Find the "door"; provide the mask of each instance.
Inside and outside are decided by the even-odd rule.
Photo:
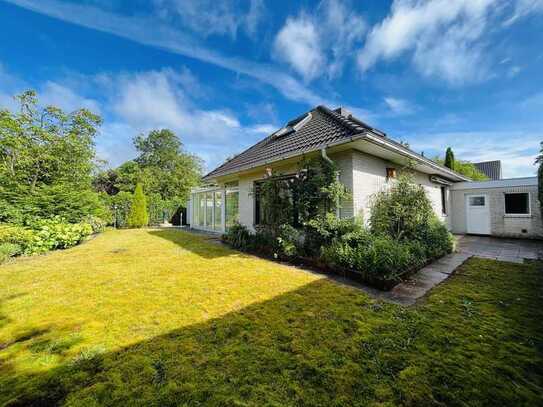
[[[467,233],[471,234],[490,235],[491,232],[490,227],[490,212],[488,199],[487,195],[466,195],[466,211]]]

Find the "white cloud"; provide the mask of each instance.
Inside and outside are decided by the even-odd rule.
[[[389,96],[384,98],[385,103],[391,111],[393,113],[397,115],[406,115],[414,113],[415,107],[409,101]]]
[[[85,27],[114,35],[149,46],[163,49],[221,67],[228,70],[251,77],[278,90],[282,95],[289,99],[314,105],[323,103],[327,100],[309,89],[293,77],[269,65],[256,63],[239,58],[225,56],[206,47],[186,32],[171,26],[158,17],[126,16],[109,12],[87,4],[77,4],[54,0],[5,0],[16,5],[55,18]],[[153,27],[150,29],[142,29],[142,27]]]
[[[284,25],[276,36],[274,44],[274,54],[280,59],[286,62],[303,77],[305,81],[311,80],[325,73],[332,79],[342,74],[344,65],[351,55],[355,44],[361,40],[366,29],[366,24],[362,17],[351,11],[350,5],[340,0],[322,0],[312,14],[302,10],[297,17],[288,16]]]
[[[320,46],[319,38],[316,27],[310,19],[302,13],[299,17],[295,18],[289,17],[283,27],[277,35],[274,44],[274,51],[278,58],[283,60],[291,65],[296,71],[302,75],[305,80],[310,80],[316,78],[324,63],[324,56]]]
[[[507,19],[503,24],[504,26],[508,26],[514,23],[518,20],[530,14],[537,13],[543,13],[543,0],[517,0],[514,4],[513,8],[513,12],[510,18]]]
[[[83,97],[75,92],[71,89],[54,81],[48,81],[39,89],[39,101],[44,105],[51,105],[59,107],[68,113],[83,108],[85,108],[96,114],[101,115],[101,109],[99,103],[95,100]]]
[[[174,23],[178,20],[186,27],[193,31],[206,37],[212,35],[227,35],[234,39],[240,30],[244,31],[249,35],[255,35],[258,25],[262,21],[264,10],[264,5],[262,0],[251,0],[242,5],[240,1],[227,0],[218,2],[211,0],[193,0],[189,1],[181,0],[154,0],[155,6],[159,15],[164,19]]]
[[[415,0],[394,0],[390,13],[382,22],[373,27],[363,48],[358,55],[358,65],[365,72],[381,60],[390,60],[411,51],[414,66],[424,75],[441,77],[452,84],[482,79],[486,74],[486,63],[483,52],[484,44],[478,41],[485,30],[489,16],[495,3],[493,0],[436,0],[423,2]]]
[[[435,133],[408,137],[411,148],[417,151],[425,151],[426,156],[431,157],[438,155],[443,156],[446,147],[451,146],[457,158],[461,160],[467,160],[473,162],[496,160],[502,160],[503,177],[507,178],[529,176],[535,176],[537,169],[533,164],[538,152],[542,134],[518,131],[505,131],[483,131],[465,132]]]

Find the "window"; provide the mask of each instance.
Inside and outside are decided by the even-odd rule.
[[[445,215],[447,214],[447,191],[446,187],[442,186],[441,187],[441,202],[442,214]]]
[[[239,221],[239,191],[231,191],[227,190],[225,199],[226,211],[226,216],[225,220],[227,229],[233,226],[237,222]]]
[[[298,226],[298,215],[297,200],[295,195],[293,192],[292,183],[295,176],[283,176],[274,178],[274,182],[278,185],[278,192],[281,196],[289,199],[293,205],[293,213],[285,214],[285,217],[290,217],[284,221],[294,226]],[[265,212],[265,204],[262,200],[261,195],[262,182],[255,182],[254,189],[255,193],[254,202],[254,225],[264,225],[268,223],[270,215]]]
[[[520,215],[525,215],[530,214],[529,197],[529,193],[505,193],[505,214]]]
[[[474,196],[469,198],[469,205],[472,206],[485,206],[485,196]]]
[[[216,230],[221,230],[222,224],[222,192],[218,191],[217,190],[214,194],[214,218],[213,229]]]
[[[205,194],[201,193],[197,193],[198,199],[198,226],[204,226],[205,224]]]

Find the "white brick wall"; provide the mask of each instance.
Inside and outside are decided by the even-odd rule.
[[[543,228],[539,203],[537,197],[537,186],[510,186],[506,187],[468,189],[456,190],[452,190],[452,231],[459,234],[466,233],[466,213],[465,200],[466,195],[479,194],[484,194],[488,196],[489,202],[491,230],[491,234],[495,236],[513,237],[539,238],[543,237]],[[531,212],[530,216],[517,216],[505,215],[505,208],[504,193],[525,192],[530,193],[530,204]],[[526,230],[525,234],[521,231]]]

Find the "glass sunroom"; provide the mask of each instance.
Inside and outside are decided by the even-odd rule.
[[[192,228],[214,232],[224,232],[235,223],[239,221],[239,191],[237,186],[215,186],[195,189],[191,192],[190,223]]]

